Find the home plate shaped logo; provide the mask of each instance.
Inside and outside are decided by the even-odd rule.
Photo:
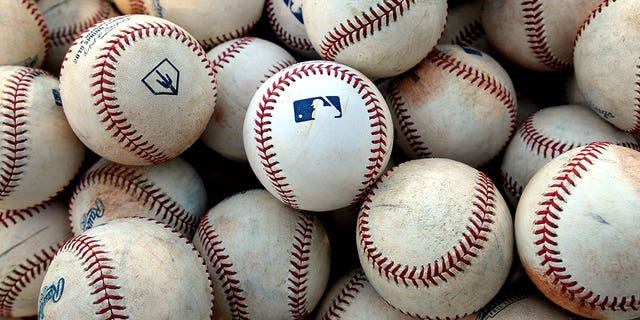
[[[178,95],[179,81],[179,70],[166,58],[165,58],[141,80],[154,95]]]

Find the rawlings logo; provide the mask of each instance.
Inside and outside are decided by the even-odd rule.
[[[104,216],[105,212],[105,208],[103,203],[100,199],[96,199],[94,207],[90,208],[88,212],[87,212],[82,215],[81,226],[83,232],[93,227],[95,220]]]
[[[57,286],[55,283],[51,285],[44,287],[41,291],[39,300],[38,305],[38,319],[40,320],[44,318],[44,308],[49,301],[56,303],[61,299],[64,289],[65,282],[64,278],[60,278],[57,283]]]

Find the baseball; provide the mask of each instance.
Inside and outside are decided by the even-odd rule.
[[[41,67],[49,51],[50,43],[47,26],[36,3],[31,0],[11,0],[0,3],[0,42],[0,65],[9,65],[33,67]]]
[[[640,275],[637,271],[640,264],[640,251],[636,250],[640,237],[638,230],[640,226],[640,153],[634,150],[604,142],[597,142],[568,151],[551,161],[534,175],[525,188],[519,202],[515,217],[515,236],[518,253],[528,275],[540,291],[552,301],[575,314],[596,319],[632,319],[640,317],[640,286]]]
[[[542,320],[573,320],[578,318],[552,303],[544,297],[532,292],[521,292],[517,291],[500,295],[478,312],[467,317],[462,318],[461,320],[533,320],[537,319]]]
[[[640,26],[640,1],[608,1],[604,2],[586,19],[579,32],[575,42],[574,58],[575,68],[575,76],[579,87],[588,105],[603,118],[622,130],[635,134],[640,134],[640,118],[638,114],[640,107],[640,64],[637,59],[640,51],[640,33],[636,31]]]
[[[424,60],[409,72],[392,79],[387,94],[394,117],[394,124],[397,131],[397,144],[410,158],[440,157],[453,159],[475,167],[487,162],[497,155],[506,144],[515,128],[517,115],[515,90],[508,74],[495,60],[488,55],[472,48],[449,45],[438,45]]]
[[[2,147],[0,153],[0,166],[2,173],[0,177],[0,210],[17,210],[27,208],[51,199],[68,185],[78,171],[84,158],[85,148],[76,137],[66,121],[61,102],[57,79],[43,70],[25,67],[11,66],[0,66],[0,104],[2,120],[0,127],[0,143]]]
[[[274,43],[262,39],[251,37],[242,37],[219,45],[210,50],[207,55],[215,72],[218,83],[218,95],[214,113],[201,137],[202,141],[209,147],[227,158],[237,161],[247,161],[242,138],[242,131],[246,110],[258,88],[271,76],[284,68],[296,63],[295,59],[284,49]]]
[[[43,67],[53,73],[58,74],[65,55],[74,40],[88,28],[105,19],[116,16],[116,12],[109,3],[104,0],[40,0],[38,5],[48,28],[51,47]]]
[[[355,269],[342,276],[336,282],[327,292],[319,305],[315,319],[318,320],[378,319],[395,320],[409,320],[413,318],[403,314],[399,311],[395,309],[382,299],[368,281],[364,272],[360,269]]]
[[[113,2],[121,13],[125,15],[134,14],[147,14],[146,10],[144,0],[113,0]]]
[[[210,210],[201,221],[194,239],[195,246],[206,260],[209,272],[214,280],[215,300],[214,315],[215,319],[306,319],[320,299],[326,287],[330,270],[330,250],[328,237],[320,221],[312,213],[293,210],[280,203],[264,190],[250,190],[235,195],[222,201]]]
[[[97,154],[114,162],[130,165],[147,165],[165,162],[180,154],[195,142],[203,132],[213,112],[216,99],[216,81],[213,71],[202,47],[184,29],[164,19],[142,15],[131,15],[111,18],[103,21],[83,33],[70,48],[63,62],[60,79],[60,89],[66,117],[74,132],[85,145]]]
[[[456,319],[477,311],[489,302],[497,293],[507,278],[512,261],[513,251],[513,233],[511,216],[506,204],[491,180],[483,173],[462,163],[448,159],[417,159],[399,165],[381,177],[366,198],[359,213],[357,225],[357,244],[359,258],[364,272],[375,290],[390,304],[407,315],[418,318],[437,319]]]
[[[437,0],[426,0],[380,1],[376,0],[350,1],[302,0],[303,16],[306,31],[316,51],[326,60],[333,60],[350,66],[373,78],[381,78],[395,76],[410,69],[422,60],[436,44],[444,29],[447,13],[447,1]],[[411,36],[407,36],[407,31],[411,29]]]
[[[188,239],[192,238],[200,218],[206,212],[207,196],[203,182],[194,168],[179,156],[169,161],[158,165],[146,166],[127,166],[111,162],[102,158],[87,171],[76,185],[71,198],[69,208],[69,219],[74,235],[109,221],[125,217],[142,216],[156,219],[165,223],[185,235]]]
[[[541,168],[552,159],[569,150],[592,142],[605,141],[635,149],[640,150],[639,146],[632,135],[622,132],[599,117],[587,107],[576,105],[565,105],[545,108],[527,118],[512,139],[506,149],[501,166],[501,175],[504,189],[508,199],[512,205],[516,206],[523,189],[531,177]]]
[[[36,315],[40,287],[46,271],[57,250],[70,235],[70,230],[66,217],[66,207],[62,202],[55,201],[25,209],[0,211],[0,261],[0,317],[23,317]]]
[[[38,302],[38,319],[64,319],[71,315],[78,319],[90,319],[98,317],[106,319],[208,319],[212,317],[213,291],[205,264],[193,245],[180,234],[163,223],[148,218],[124,218],[93,228],[66,241],[56,254],[42,282]]]
[[[268,20],[272,30],[281,41],[290,49],[304,57],[311,59],[320,59],[319,55],[315,50],[306,32],[302,11],[302,0],[266,0],[266,11]]]
[[[458,4],[450,6],[444,31],[442,36],[438,42],[440,44],[452,44],[474,48],[483,52],[488,52],[492,49],[488,43],[484,29],[482,25],[481,17],[483,0],[470,0]]]
[[[247,111],[243,128],[243,141],[248,161],[257,178],[268,191],[291,208],[312,211],[330,211],[354,204],[363,198],[369,188],[381,174],[389,160],[393,143],[393,123],[386,103],[375,85],[361,73],[354,69],[335,62],[323,61],[310,61],[297,64],[281,70],[262,84],[253,97]]]
[[[526,0],[522,1],[502,0],[484,1],[482,16],[482,22],[490,44],[507,59],[525,68],[537,71],[554,71],[570,69],[572,65],[572,57],[573,41],[580,26],[589,13],[603,0]]]

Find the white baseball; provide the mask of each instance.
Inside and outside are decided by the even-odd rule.
[[[576,105],[564,105],[544,108],[527,118],[512,139],[506,149],[501,166],[501,175],[504,189],[508,199],[515,207],[526,184],[535,173],[552,159],[569,150],[592,142],[605,141],[635,149],[640,150],[639,146],[632,135],[622,132],[599,117],[587,107]]]
[[[227,158],[238,161],[247,161],[242,139],[243,124],[247,108],[253,96],[259,87],[271,76],[284,68],[296,63],[295,59],[284,49],[274,43],[262,39],[251,37],[243,37],[220,44],[209,51],[207,55],[215,72],[218,83],[218,94],[215,111],[201,138],[206,145]]]
[[[569,69],[572,65],[572,56],[573,42],[580,25],[589,14],[602,0],[525,0],[521,1],[503,0],[484,1],[482,16],[482,21],[489,43],[500,53],[511,61],[523,67],[537,71],[555,71]]]
[[[145,13],[154,16],[161,17],[173,22],[187,30],[205,49],[209,49],[221,43],[246,35],[256,25],[262,14],[265,0],[248,0],[238,1],[216,0],[143,0]]]
[[[266,12],[269,23],[273,31],[280,40],[290,49],[306,58],[313,59],[320,59],[319,55],[315,50],[306,32],[302,11],[302,0],[266,0]]]
[[[61,102],[57,79],[43,70],[25,67],[11,66],[0,66],[0,104],[2,120],[0,126],[0,201],[0,208],[4,210],[12,209],[17,210],[30,207],[50,199],[63,190],[79,170],[84,158],[85,148],[74,134],[65,118]]]
[[[188,239],[192,238],[199,221],[206,211],[207,207],[207,194],[202,180],[194,168],[179,156],[169,161],[158,165],[146,166],[127,166],[111,162],[105,159],[101,159],[86,171],[75,187],[69,204],[69,219],[74,235],[81,233],[96,226],[112,220],[125,217],[140,216],[149,217],[164,222],[185,235]]]
[[[146,12],[144,0],[113,0],[113,2],[121,13],[126,15],[133,14],[145,14]]]
[[[394,76],[408,70],[422,60],[436,44],[444,29],[447,13],[447,1],[437,0],[367,0],[363,1],[315,0],[302,0],[303,16],[307,33],[316,51],[326,60],[333,60],[350,66],[373,78],[380,78]]]
[[[74,40],[88,28],[103,20],[117,15],[112,6],[106,0],[40,0],[38,4],[48,28],[51,47],[43,67],[56,75],[59,71],[66,53]]]
[[[440,44],[453,44],[463,46],[472,47],[483,52],[489,52],[491,48],[488,42],[482,23],[481,19],[483,0],[469,0],[450,6],[444,31],[442,36],[438,42]]]
[[[603,2],[585,21],[578,33],[575,43],[574,57],[575,69],[575,75],[578,85],[588,105],[603,118],[622,130],[635,134],[640,134],[640,65],[638,54],[640,50],[640,33],[636,32],[640,26],[640,1],[622,1],[608,0]]]
[[[577,320],[577,317],[562,309],[552,303],[544,297],[534,292],[526,292],[519,290],[499,295],[492,301],[478,312],[469,316],[465,317],[459,320]]]
[[[64,319],[71,315],[78,319],[211,319],[213,309],[213,290],[204,261],[192,244],[176,231],[163,223],[148,218],[122,218],[91,229],[66,241],[56,254],[42,282],[38,303],[38,319]]]
[[[640,263],[640,252],[636,249],[640,240],[640,152],[604,142],[597,142],[568,151],[551,161],[534,175],[527,185],[520,199],[515,217],[515,235],[518,253],[528,275],[540,291],[552,301],[575,314],[596,319],[632,319],[640,317],[640,274],[637,270]]]
[[[67,219],[66,205],[61,202],[55,201],[25,209],[0,211],[0,317],[18,317],[33,316],[37,314],[37,307],[39,290],[46,271],[57,250],[71,234]]]
[[[227,198],[211,209],[203,218],[194,237],[194,243],[206,261],[210,275],[214,278],[215,300],[214,315],[216,319],[259,319],[263,320],[306,319],[321,298],[327,284],[330,270],[330,253],[329,240],[323,226],[313,213],[296,211],[285,206],[263,190],[250,190]]]
[[[184,29],[164,19],[143,15],[127,15],[104,20],[88,30],[74,42],[65,57],[60,75],[60,87],[65,114],[73,130],[84,144],[99,155],[112,161],[129,165],[158,164],[169,160],[180,154],[195,142],[204,130],[213,112],[216,99],[216,83],[214,73],[202,47]]]
[[[47,26],[36,3],[31,0],[13,0],[0,2],[0,46],[0,65],[11,65],[33,67],[41,67],[49,51],[50,43]]]
[[[403,314],[399,311],[395,309],[384,300],[378,294],[368,281],[366,276],[361,269],[355,269],[340,277],[326,293],[317,310],[315,320],[338,320],[375,319],[398,320],[409,320],[413,318]]]
[[[398,145],[410,158],[442,157],[460,161],[475,167],[487,162],[497,155],[506,144],[516,125],[517,115],[515,90],[508,74],[495,60],[488,55],[472,48],[449,45],[438,45],[422,62],[409,72],[392,79],[388,93],[390,106],[393,111]]]
[[[387,172],[374,186],[362,205],[357,224],[357,242],[359,258],[363,269],[371,284],[386,301],[404,313],[417,318],[436,319],[456,319],[477,311],[489,302],[497,293],[507,278],[512,261],[513,251],[513,233],[511,216],[506,204],[491,180],[483,173],[462,163],[447,159],[419,159],[406,162]]]
[[[243,130],[243,139],[248,161],[254,173],[265,188],[289,207],[313,211],[328,211],[348,206],[361,200],[388,163],[393,143],[393,124],[387,105],[375,85],[361,73],[354,69],[335,62],[323,61],[310,61],[297,64],[284,69],[269,78],[256,92],[247,110]]]

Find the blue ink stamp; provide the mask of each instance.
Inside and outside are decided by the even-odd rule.
[[[342,118],[342,109],[339,96],[325,96],[323,97],[313,97],[305,99],[297,100],[293,102],[295,121],[296,123],[310,121],[319,118],[323,118],[330,114],[335,118]]]
[[[482,52],[476,49],[469,47],[465,46],[461,46],[462,49],[468,54],[470,54],[482,57],[483,56]]]
[[[56,88],[52,89],[52,94],[56,105],[61,107],[63,106],[62,103],[59,89],[54,89]]]
[[[44,309],[47,303],[50,301],[53,303],[59,302],[63,294],[65,281],[64,278],[60,278],[57,282],[43,288],[42,288],[39,299],[38,304],[38,319],[40,320],[44,318]]]
[[[179,71],[166,57],[148,73],[142,80],[146,87],[155,95],[178,95],[179,79]]]
[[[294,16],[300,23],[304,24],[302,12],[302,9],[301,0],[284,0],[284,2],[287,7]]]
[[[96,219],[104,216],[105,212],[105,208],[103,202],[99,198],[95,200],[95,206],[91,208],[87,212],[82,215],[81,223],[81,227],[82,231],[85,231],[92,228]]]

